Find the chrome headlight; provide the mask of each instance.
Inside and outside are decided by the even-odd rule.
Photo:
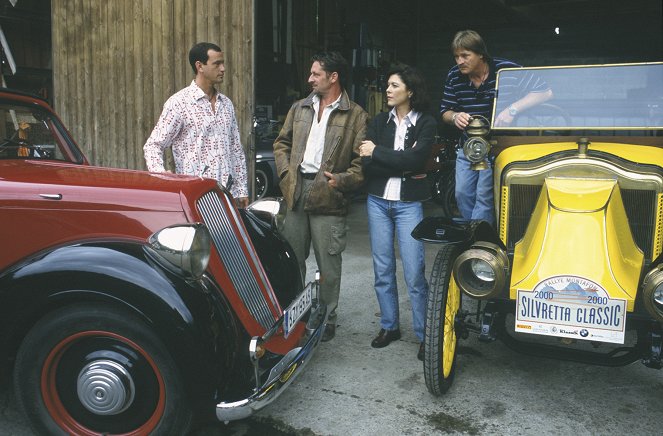
[[[488,141],[481,137],[472,137],[465,141],[463,148],[463,152],[468,161],[469,161],[475,166],[485,164],[491,147]],[[475,169],[485,169],[483,168],[472,168]]]
[[[263,221],[272,226],[272,229],[277,230],[282,228],[282,226],[286,211],[286,204],[282,197],[275,198],[264,198],[251,203],[246,209],[251,212]]]
[[[207,226],[200,223],[171,226],[158,231],[151,235],[148,240],[152,250],[158,257],[167,261],[169,265],[175,268],[176,272],[181,273],[190,278],[199,279],[206,269],[209,261],[211,247],[210,243],[211,239]]]
[[[480,241],[474,244],[467,250],[459,255],[454,263],[453,268],[454,277],[460,289],[471,297],[483,299],[492,297],[500,293],[505,286],[509,263],[508,257],[503,249],[497,245],[489,242]]]
[[[653,317],[659,321],[663,321],[663,264],[659,264],[644,277],[643,284],[643,302],[646,309]]]

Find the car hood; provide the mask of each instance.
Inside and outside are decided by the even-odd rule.
[[[127,170],[56,162],[45,162],[29,160],[14,160],[12,161],[0,161],[0,203],[5,206],[24,206],[25,202],[38,201],[47,208],[49,203],[58,208],[62,207],[91,210],[182,211],[184,197],[197,198],[217,185],[215,180],[165,173],[151,173],[144,171]]]

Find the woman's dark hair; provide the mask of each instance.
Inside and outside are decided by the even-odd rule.
[[[321,52],[313,55],[311,58],[312,63],[317,61],[325,72],[329,74],[336,72],[338,75],[340,84],[342,89],[346,89],[347,83],[346,84],[349,68],[348,63],[344,57],[338,52]]]
[[[196,44],[190,49],[189,54],[189,61],[193,71],[194,75],[197,74],[197,70],[195,64],[199,60],[202,64],[206,64],[209,58],[208,53],[210,49],[217,52],[222,52],[221,48],[217,45],[212,43],[206,42],[201,42]]]
[[[429,110],[430,100],[425,80],[418,70],[413,67],[403,64],[392,68],[387,74],[387,82],[392,75],[398,75],[407,88],[413,94],[410,98],[410,104],[412,109],[418,112],[425,112]]]

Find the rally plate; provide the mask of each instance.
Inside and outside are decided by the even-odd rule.
[[[515,323],[515,331],[526,333],[613,343],[624,344],[625,334],[626,300],[610,298],[609,294],[603,288],[593,281],[578,276],[555,276],[542,281],[532,290],[518,290]]]

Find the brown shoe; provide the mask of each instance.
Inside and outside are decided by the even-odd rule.
[[[381,348],[386,347],[390,342],[401,339],[401,334],[399,329],[393,330],[389,330],[381,329],[377,337],[370,343],[373,348]]]
[[[425,343],[421,342],[420,345],[417,355],[418,360],[423,361],[424,359],[424,344]]]
[[[323,342],[327,342],[334,338],[335,334],[336,325],[334,324],[326,324],[325,327],[321,340]]]

